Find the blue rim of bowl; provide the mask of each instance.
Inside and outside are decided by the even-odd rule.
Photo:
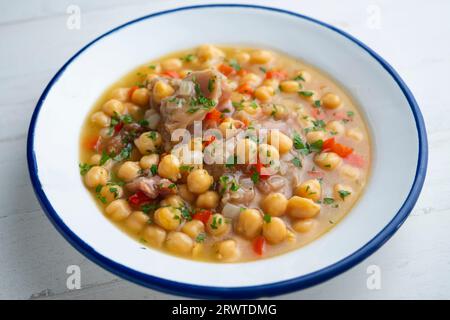
[[[277,8],[254,5],[232,4],[211,4],[181,7],[152,14],[130,21],[109,31],[87,44],[66,62],[51,80],[42,94],[33,113],[28,133],[27,148],[27,156],[30,178],[38,199],[46,214],[55,227],[71,245],[91,260],[111,272],[132,282],[167,293],[200,298],[253,298],[278,295],[306,288],[327,280],[353,267],[378,249],[392,236],[405,220],[415,205],[423,185],[426,173],[428,157],[428,149],[426,131],[424,121],[419,108],[411,92],[395,70],[382,58],[370,48],[349,34],[321,21],[293,12]],[[317,271],[288,280],[256,286],[236,287],[231,288],[195,285],[172,281],[133,270],[106,257],[97,252],[68,228],[55,211],[45,194],[40,183],[34,149],[34,135],[36,123],[42,106],[48,93],[70,63],[94,43],[120,29],[143,20],[180,11],[222,7],[226,8],[235,7],[245,9],[255,9],[280,13],[310,21],[338,33],[359,46],[377,60],[388,73],[394,78],[408,101],[415,120],[418,134],[419,148],[418,160],[414,182],[404,203],[392,220],[377,235],[361,248],[345,258],[331,265]]]

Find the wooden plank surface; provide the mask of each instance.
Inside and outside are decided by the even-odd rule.
[[[43,89],[54,74],[70,56],[92,39],[110,29],[131,19],[153,12],[188,4],[206,3],[207,1],[114,0],[109,2],[82,0],[73,1],[39,0],[0,2],[0,90],[2,98],[0,102],[0,180],[4,182],[0,198],[0,298],[33,299],[157,299],[173,297],[132,284],[108,273],[85,258],[69,245],[50,224],[40,208],[29,181],[25,155],[26,134],[32,111]],[[422,110],[428,130],[430,152],[428,173],[423,192],[414,210],[404,225],[388,243],[368,259],[349,271],[321,285],[280,297],[292,299],[336,298],[450,298],[450,147],[450,104],[448,99],[450,66],[450,25],[448,21],[450,2],[443,0],[428,1],[350,1],[297,0],[283,1],[241,1],[291,9],[333,24],[357,37],[383,56],[396,68],[413,92]],[[81,269],[81,290],[68,290],[66,284],[66,268],[70,265],[79,265]],[[69,30],[66,26],[68,5],[77,4],[81,10],[81,29]],[[381,271],[381,290],[367,289],[367,267],[377,264]]]

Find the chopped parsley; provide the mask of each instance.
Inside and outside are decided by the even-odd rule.
[[[296,81],[305,81],[305,80],[301,75],[297,75],[294,79]]]
[[[347,111],[347,116],[349,117],[353,117],[354,116],[354,112],[352,111]]]
[[[154,211],[159,208],[158,204],[154,204],[150,203],[149,204],[145,204],[141,206],[141,210],[146,214],[148,214]]]
[[[193,54],[188,54],[185,56],[180,58],[180,60],[184,61],[185,62],[191,62],[195,59],[195,55]]]
[[[298,94],[304,97],[309,97],[313,96],[314,92],[310,91],[299,91]]]
[[[93,166],[86,163],[81,163],[79,165],[80,173],[83,177],[92,167]]]
[[[204,242],[206,238],[206,234],[204,233],[199,233],[196,238],[195,241],[199,243]]]
[[[314,103],[314,107],[321,107],[321,101],[319,100],[315,100]]]
[[[263,219],[266,223],[270,223],[271,221],[271,215],[267,214],[264,214]]]
[[[302,163],[300,159],[296,157],[293,159],[292,158],[292,163],[297,167],[302,168]]]
[[[145,127],[146,126],[150,125],[149,124],[148,120],[143,119],[139,121],[138,124]]]
[[[239,111],[243,110],[244,106],[242,102],[232,102],[232,106],[238,111]]]
[[[125,124],[129,124],[133,122],[133,120],[132,116],[127,114],[128,115],[123,115],[121,118],[121,119]]]
[[[339,190],[338,193],[341,199],[344,200],[345,200],[346,197],[352,194],[351,193],[351,192],[344,190]]]
[[[260,181],[260,176],[258,172],[254,172],[253,174],[252,172],[251,179],[255,185],[256,184]]]
[[[309,148],[310,152],[318,152],[322,151],[323,144],[323,140],[318,140],[314,142],[310,144],[309,143]]]
[[[208,90],[210,93],[214,90],[215,86],[215,79],[212,79],[212,78],[208,80]]]
[[[181,171],[187,171],[189,172],[193,170],[194,168],[193,166],[185,165],[181,165],[180,168]]]
[[[114,196],[115,199],[119,197],[118,191],[117,187],[110,187],[109,190]]]
[[[263,67],[258,68],[264,73],[268,72],[267,71],[267,69]]]
[[[129,159],[131,155],[132,147],[133,147],[131,143],[129,143],[123,148],[119,154],[119,155],[113,157],[114,160],[116,161],[120,161],[124,160]]]
[[[192,216],[190,211],[189,208],[185,207],[181,207],[180,210],[182,215],[185,220],[190,221],[192,220]]]
[[[230,191],[231,189],[231,191],[236,192],[238,190],[239,190],[240,187],[239,184],[238,184],[233,180],[231,183]]]
[[[239,64],[235,59],[231,59],[230,61],[229,59],[229,65],[234,69],[237,71],[240,71],[241,70],[241,66]]]
[[[211,224],[210,225],[212,229],[218,229],[218,223],[221,223],[221,219],[222,220],[220,217],[219,222],[216,216],[213,216],[213,219]]]
[[[107,202],[107,200],[104,196],[103,197],[100,193],[102,189],[102,185],[98,185],[95,189],[96,194],[96,198],[102,202],[104,204],[108,203]]]
[[[332,198],[327,198],[327,197],[323,199],[323,203],[329,205],[334,203],[336,201]]]
[[[158,171],[158,166],[156,164],[152,164],[150,168],[150,170],[153,176],[157,175]]]
[[[148,133],[148,137],[152,140],[156,140],[157,138],[157,133],[154,131],[150,131],[152,132]]]
[[[101,157],[99,164],[101,166],[103,165],[111,158],[110,155],[108,155],[103,149]]]

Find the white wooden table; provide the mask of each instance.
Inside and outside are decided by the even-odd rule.
[[[0,298],[29,299],[117,299],[121,298],[140,299],[173,298],[167,295],[138,286],[112,275],[88,260],[69,245],[47,220],[35,197],[29,180],[25,155],[27,130],[32,112],[41,93],[48,82],[65,61],[87,42],[108,30],[131,19],[153,12],[182,5],[205,3],[207,1],[179,1],[119,0],[101,1],[79,0],[23,0],[19,1],[1,1],[0,6],[0,179],[3,183],[0,194]],[[337,298],[361,299],[398,298],[450,298],[450,101],[449,97],[450,53],[450,2],[445,0],[421,1],[343,0],[339,1],[292,0],[288,1],[243,1],[291,9],[330,23],[356,36],[388,60],[401,75],[413,92],[421,108],[427,125],[429,142],[429,170],[422,194],[415,208],[403,226],[388,243],[369,258],[349,271],[327,282],[312,288],[280,297],[292,299]],[[81,269],[81,290],[69,290],[66,285],[66,267],[77,264]],[[378,265],[381,271],[381,290],[369,290],[366,285],[367,269],[371,265]],[[69,16],[66,12],[69,5],[77,5],[81,10],[81,29],[70,30],[66,25]]]

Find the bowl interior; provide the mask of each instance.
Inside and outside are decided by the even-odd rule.
[[[35,128],[33,148],[38,176],[44,193],[64,224],[97,253],[138,272],[182,283],[214,287],[237,287],[261,285],[296,278],[322,269],[344,259],[371,241],[394,217],[404,203],[414,182],[419,156],[419,140],[414,117],[410,106],[399,85],[380,63],[361,47],[335,31],[308,20],[278,12],[254,8],[232,7],[204,7],[164,14],[141,20],[114,31],[88,47],[69,64],[54,83],[42,104]],[[373,153],[372,172],[365,193],[350,213],[331,231],[305,247],[277,257],[254,262],[231,264],[218,264],[198,262],[177,258],[151,249],[143,250],[141,245],[120,231],[103,216],[82,184],[78,169],[80,128],[91,106],[110,84],[137,65],[170,52],[204,43],[243,45],[276,49],[303,60],[327,73],[341,84],[362,108],[371,132]]]

